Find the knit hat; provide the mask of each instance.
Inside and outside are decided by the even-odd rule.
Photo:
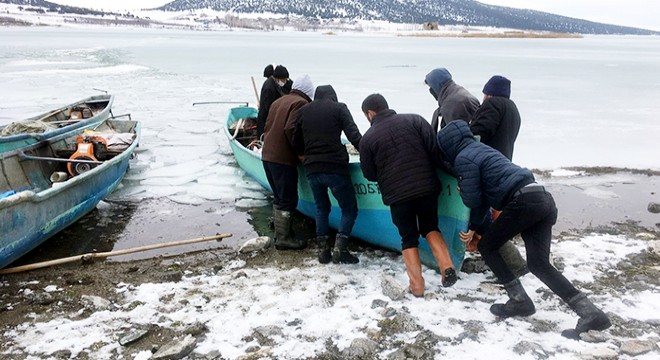
[[[510,80],[502,76],[496,75],[488,80],[483,89],[483,93],[486,95],[497,96],[508,98],[510,97],[511,85]]]
[[[308,74],[304,74],[295,79],[292,86],[292,90],[297,90],[305,94],[311,99],[313,99],[314,93],[314,87],[310,78]]]
[[[273,76],[274,72],[274,68],[272,64],[270,64],[266,66],[263,73],[263,76],[267,78]]]
[[[288,79],[289,77],[289,73],[285,66],[279,65],[274,69],[273,76],[274,77],[280,79]]]

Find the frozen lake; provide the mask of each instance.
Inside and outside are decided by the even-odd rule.
[[[333,84],[341,101],[347,103],[363,133],[369,125],[360,111],[361,101],[372,92],[381,92],[397,112],[417,112],[429,120],[437,104],[422,81],[433,67],[447,67],[457,81],[481,100],[481,88],[491,75],[500,74],[512,79],[512,97],[521,111],[523,122],[513,161],[530,168],[555,169],[564,166],[606,166],[660,169],[660,152],[656,143],[660,135],[660,101],[660,38],[595,36],[578,39],[481,39],[400,37],[390,34],[349,34],[327,35],[311,32],[207,32],[162,30],[50,27],[46,28],[0,28],[0,124],[31,116],[105,90],[115,95],[114,114],[130,113],[144,124],[139,156],[125,178],[124,187],[113,195],[116,200],[169,199],[179,204],[216,204],[205,212],[215,216],[238,216],[234,210],[258,208],[269,205],[268,196],[235,165],[221,127],[230,105],[191,105],[203,101],[256,101],[251,76],[261,88],[263,67],[270,62],[287,66],[292,78],[307,72],[315,85]],[[158,222],[181,219],[181,207],[169,206],[148,211],[159,238],[168,235],[167,229],[158,229]],[[234,219],[235,227],[246,226],[245,214]],[[254,229],[245,229],[243,236],[254,236]],[[203,228],[204,221],[198,220],[193,226]],[[136,220],[146,216],[138,212]]]

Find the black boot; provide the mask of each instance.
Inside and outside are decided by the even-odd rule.
[[[276,250],[299,250],[303,249],[307,246],[306,241],[297,239],[293,236],[292,225],[293,219],[290,211],[286,211],[274,209],[274,229],[275,235],[274,239]]]
[[[349,239],[346,235],[337,234],[332,254],[332,261],[336,264],[340,263],[345,264],[354,264],[359,263],[359,259],[348,252],[348,247]]]
[[[611,323],[607,315],[601,310],[596,307],[583,293],[580,293],[568,301],[568,305],[575,311],[580,318],[577,323],[575,329],[569,329],[562,331],[562,336],[574,339],[579,339],[579,334],[591,330],[604,330],[610,327]]]
[[[528,316],[535,313],[535,307],[532,301],[528,296],[519,280],[516,279],[504,285],[506,291],[510,299],[504,304],[495,304],[491,306],[490,310],[492,314],[503,318],[515,316]]]
[[[329,263],[332,259],[332,253],[331,255],[332,246],[329,237],[326,235],[322,236],[317,236],[316,238],[317,244],[319,248],[318,257],[319,263],[324,264]]]

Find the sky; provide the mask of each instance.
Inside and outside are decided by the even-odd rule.
[[[480,2],[495,5],[531,9],[593,21],[626,26],[638,27],[660,31],[660,17],[656,15],[660,13],[660,2],[645,0],[480,0]],[[103,1],[95,0],[53,0],[57,3],[109,10],[151,8],[163,5],[172,1],[166,0],[107,0]]]

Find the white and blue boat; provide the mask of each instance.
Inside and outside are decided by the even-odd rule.
[[[394,251],[401,251],[401,239],[395,226],[392,222],[389,207],[383,204],[377,183],[366,180],[361,171],[358,156],[351,156],[349,167],[358,202],[358,214],[352,235],[370,244]],[[457,190],[457,181],[450,175],[439,171],[439,176],[442,183],[442,191],[439,197],[439,227],[447,243],[455,267],[460,270],[465,254],[465,246],[459,237],[459,232],[466,230],[469,218],[469,209],[465,207]],[[248,148],[249,144],[255,139],[240,127],[241,119],[256,118],[258,110],[251,107],[238,107],[230,109],[224,130],[239,167],[266,189],[272,191],[265,175],[260,154]],[[312,192],[301,165],[299,172],[299,179],[298,183],[299,201],[297,209],[303,214],[315,218],[315,205]],[[437,269],[437,265],[428,244],[420,237],[420,256],[424,264]],[[336,229],[339,225],[341,210],[332,195],[332,208],[329,220],[330,226]]]

